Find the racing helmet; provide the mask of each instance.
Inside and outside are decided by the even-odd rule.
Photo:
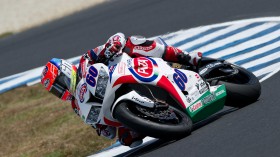
[[[63,100],[71,100],[75,92],[76,84],[77,70],[76,66],[62,59],[54,58],[47,63],[42,72],[41,77],[41,82],[46,89],[57,97]]]

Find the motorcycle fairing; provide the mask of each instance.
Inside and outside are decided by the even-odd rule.
[[[201,104],[201,107],[194,112],[190,112],[193,106],[201,101],[206,97],[210,95],[215,90],[209,91],[209,87],[202,79],[198,74],[192,71],[179,69],[175,69],[169,66],[166,62],[159,58],[151,58],[147,57],[131,58],[125,53],[115,59],[114,58],[114,63],[110,63],[110,65],[107,71],[109,76],[109,80],[107,86],[105,95],[103,101],[102,106],[98,120],[99,123],[108,125],[117,126],[121,125],[117,120],[112,117],[112,107],[117,98],[115,98],[115,93],[118,88],[123,84],[129,83],[130,84],[144,84],[156,86],[160,87],[168,92],[180,104],[182,108],[186,110],[186,114],[189,114],[191,118],[199,120],[203,112],[207,109],[207,113],[211,113],[208,109],[209,104]],[[96,69],[100,68],[98,64],[93,65]],[[79,102],[79,105],[91,105],[89,104],[83,103]],[[221,102],[218,98],[216,98],[217,102]],[[140,96],[136,94],[131,96],[138,97],[136,96]],[[221,107],[217,107],[216,111]],[[215,104],[216,100],[212,102]],[[95,90],[94,88],[89,90]],[[87,117],[86,114],[83,116]],[[221,104],[223,103],[216,103]]]

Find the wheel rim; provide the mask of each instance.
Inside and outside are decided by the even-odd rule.
[[[141,118],[158,123],[165,124],[171,124],[175,125],[180,123],[182,120],[182,115],[171,108],[170,107],[164,108],[153,108],[153,109],[145,107],[138,105],[133,105],[135,106],[128,107],[130,111],[140,118]]]

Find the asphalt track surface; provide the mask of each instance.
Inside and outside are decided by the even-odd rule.
[[[0,39],[0,65],[1,69],[0,78],[44,65],[50,59],[54,57],[63,58],[68,58],[80,55],[87,50],[103,43],[111,35],[117,32],[122,32],[127,35],[140,34],[149,37],[198,26],[230,21],[251,18],[273,16],[280,16],[280,1],[276,0],[256,0],[252,1],[234,0],[175,0],[171,1],[155,0],[118,0],[116,1],[111,1],[90,9],[36,28],[4,39]],[[202,156],[279,156],[280,152],[280,123],[279,118],[280,104],[278,96],[280,75],[279,73],[262,83],[262,94],[259,101],[249,106],[233,112],[224,113],[209,120],[197,126],[191,135],[178,141],[168,143],[159,141],[149,146],[136,151],[127,153],[128,156],[193,156],[197,157]]]
[[[0,78],[44,65],[50,59],[54,57],[63,58],[68,58],[77,56],[92,48],[105,42],[109,36],[117,32],[122,32],[127,35],[140,34],[149,37],[198,26],[249,18],[275,16],[280,14],[279,4],[279,0],[255,0],[251,1],[235,0],[164,0],[114,0],[90,9],[54,22],[45,25],[4,39],[0,39],[0,65],[1,69]]]

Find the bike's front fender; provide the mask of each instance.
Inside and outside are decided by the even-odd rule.
[[[111,110],[111,113],[115,112],[114,111],[115,106],[122,101],[130,101],[142,106],[150,108],[153,108],[155,105],[155,103],[150,99],[146,97],[144,97],[139,94],[135,91],[133,90],[134,91],[130,91],[130,92],[119,97],[114,103]]]

